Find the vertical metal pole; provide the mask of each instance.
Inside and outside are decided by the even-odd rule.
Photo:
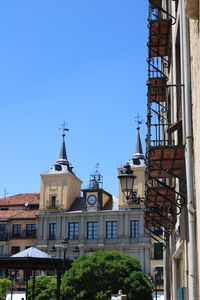
[[[28,300],[28,284],[29,272],[30,271],[26,270],[26,300]]]
[[[66,246],[64,249],[64,263],[65,265],[66,255]]]
[[[155,281],[155,292],[156,300],[157,300],[157,283]]]
[[[59,270],[57,268],[57,284],[56,299],[59,300],[60,300],[60,292],[61,278],[61,274]]]
[[[10,280],[12,280],[11,289],[11,300],[13,299],[13,278]]]
[[[35,268],[33,271],[33,279],[32,292],[32,300],[34,300],[35,294],[34,296],[35,288]]]

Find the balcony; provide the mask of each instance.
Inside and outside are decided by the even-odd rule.
[[[154,207],[155,205],[155,204],[159,206],[168,207],[175,204],[175,191],[171,190],[166,189],[168,188],[161,187],[157,187],[155,188],[148,188],[147,191],[146,207]]]
[[[166,77],[152,77],[154,78],[149,78],[148,83],[148,101],[151,102],[155,102],[159,103],[162,102],[166,102],[166,81],[167,81]]]
[[[148,173],[150,177],[155,178],[169,178],[174,176],[176,177],[180,177],[184,167],[184,159],[185,155],[184,150],[184,146],[180,146],[176,145],[172,146],[164,146],[158,145],[160,146],[151,146],[148,155],[149,164],[148,165],[149,172]]]
[[[7,241],[8,239],[8,232],[1,232],[0,235],[0,241]]]
[[[51,204],[47,205],[47,209],[56,210],[58,210],[59,206],[58,205],[54,205]]]
[[[166,232],[168,232],[172,230],[174,226],[175,222],[175,218],[174,221],[172,217],[167,211],[168,210],[163,210],[162,207],[152,207],[151,209],[147,208],[146,207],[145,214],[145,227],[148,228],[156,227],[160,226],[164,227]]]
[[[36,238],[36,230],[25,230],[27,231],[23,231],[18,233],[13,233],[10,235],[10,239],[23,239]]]
[[[149,41],[148,45],[149,47],[149,57],[159,57],[168,56],[169,52],[170,43],[171,25],[171,20],[151,20],[149,26],[150,26],[149,31]]]
[[[162,4],[162,0],[149,0],[151,8],[152,9],[160,8]]]

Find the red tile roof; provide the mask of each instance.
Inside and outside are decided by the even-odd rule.
[[[0,207],[7,206],[15,206],[24,205],[26,202],[30,204],[39,204],[40,194],[38,193],[25,193],[21,194],[17,194],[9,197],[4,198],[0,198]]]
[[[24,219],[35,218],[37,213],[38,213],[38,210],[18,209],[19,210],[15,209],[17,210],[0,210],[0,221],[6,220],[9,219]]]

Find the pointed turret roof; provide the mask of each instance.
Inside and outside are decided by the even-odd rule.
[[[135,152],[132,157],[132,158],[129,162],[130,165],[135,167],[138,166],[144,165],[145,160],[143,152],[141,140],[140,135],[140,127],[137,127],[137,136],[136,143]]]
[[[73,170],[72,172],[73,167],[69,162],[67,158],[67,154],[65,142],[65,131],[69,131],[70,130],[65,127],[66,123],[65,122],[61,125],[63,126],[62,131],[63,129],[62,138],[61,147],[60,151],[59,158],[56,163],[47,173],[49,174],[62,173],[70,173],[74,175]]]
[[[60,153],[59,158],[57,162],[58,163],[62,165],[69,165],[69,163],[67,159],[67,155],[65,143],[65,134],[62,134],[63,139],[62,140]]]
[[[142,158],[144,159],[143,151],[142,146],[140,135],[140,127],[137,127],[138,132],[137,134],[136,145],[135,150],[135,154],[133,154],[133,157]]]

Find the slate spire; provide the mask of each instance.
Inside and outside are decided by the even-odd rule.
[[[140,135],[140,124],[142,124],[142,121],[139,119],[141,118],[138,114],[136,118],[135,117],[138,126],[137,127],[137,136],[136,141],[135,152],[129,162],[129,163],[132,167],[143,166],[145,163],[145,158],[143,152],[141,140]]]
[[[62,125],[61,123],[62,128],[59,128],[63,131],[62,136],[62,140],[60,152],[59,158],[57,162],[56,163],[55,167],[56,171],[61,171],[61,170],[70,172],[70,173],[74,174],[72,170],[73,168],[73,167],[69,162],[67,158],[67,154],[65,142],[65,132],[70,130],[65,126],[67,125],[64,121]],[[62,166],[65,166],[65,168],[63,167],[62,169]]]
[[[61,146],[60,153],[58,161],[59,164],[65,165],[69,165],[69,163],[67,159],[67,155],[65,143],[65,134],[62,134],[62,138],[63,136]]]
[[[137,135],[136,144],[134,157],[137,156],[141,157],[142,156],[144,158],[142,146],[140,135],[140,127],[137,127],[138,132]]]

